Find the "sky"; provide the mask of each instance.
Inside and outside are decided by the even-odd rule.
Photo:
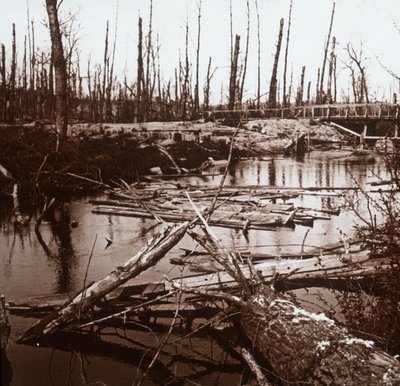
[[[380,62],[394,72],[400,74],[400,34],[396,25],[400,26],[400,0],[337,0],[332,35],[337,38],[338,68],[338,84],[345,94],[349,92],[349,73],[342,62],[349,60],[343,48],[350,42],[358,50],[362,44],[364,61],[367,71],[371,100],[391,99],[392,92],[399,92],[399,83],[382,68]],[[61,7],[64,17],[70,12],[76,15],[76,28],[79,39],[78,44],[82,66],[86,66],[89,56],[92,64],[102,62],[106,21],[110,21],[110,39],[112,44],[116,22],[117,4],[118,11],[116,57],[116,71],[121,79],[126,73],[129,84],[135,81],[137,52],[137,20],[139,15],[143,18],[144,34],[148,28],[149,0],[63,0]],[[318,68],[322,65],[325,41],[327,36],[332,6],[332,0],[293,0],[292,20],[288,61],[288,83],[293,68],[293,87],[298,87],[302,65],[306,66],[305,85],[310,81],[315,89]],[[159,36],[161,69],[164,81],[172,80],[179,61],[179,55],[184,55],[185,45],[185,26],[188,19],[190,31],[189,49],[192,63],[195,63],[197,32],[198,0],[153,0],[153,37]],[[212,56],[212,69],[216,68],[212,84],[212,101],[217,102],[226,97],[229,77],[230,35],[229,0],[202,0],[201,24],[200,71],[201,88],[206,75],[208,60]],[[0,42],[5,45],[8,58],[11,52],[11,38],[12,22],[16,24],[18,55],[22,55],[24,36],[27,32],[27,6],[35,27],[36,46],[42,49],[50,49],[49,34],[44,24],[47,18],[44,0],[0,0]],[[268,91],[279,26],[280,18],[285,19],[279,74],[283,74],[283,60],[286,41],[286,32],[290,0],[258,0],[260,20],[261,52],[261,94]],[[254,0],[250,0],[250,38],[248,68],[245,86],[245,98],[254,98],[257,86],[257,20]],[[245,48],[247,21],[246,0],[232,0],[233,22],[233,33],[241,35],[241,54]]]

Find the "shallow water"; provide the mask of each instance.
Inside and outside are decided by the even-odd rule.
[[[63,206],[58,223],[42,223],[40,230],[48,250],[40,244],[31,225],[26,228],[16,228],[6,220],[1,223],[0,236],[0,292],[6,295],[7,300],[21,300],[35,296],[77,292],[82,288],[86,271],[88,271],[86,283],[104,276],[137,252],[146,241],[159,230],[154,221],[134,218],[92,214],[87,199],[75,199]],[[13,340],[36,320],[11,315],[12,335],[2,370],[3,374],[12,369],[11,381],[2,383],[14,385],[79,385],[84,384],[131,385],[141,359],[148,347],[156,345],[155,337],[150,333],[131,332],[128,337],[137,342],[131,345],[119,336],[110,336],[107,343],[74,341],[68,335],[62,343],[59,348],[32,347],[14,344]],[[349,151],[332,152],[314,152],[301,160],[277,158],[241,161],[231,169],[226,181],[230,185],[271,185],[293,187],[343,187],[354,186],[354,178],[362,186],[374,178],[373,173],[383,175],[383,166],[380,162],[366,163],[364,159],[348,158]],[[241,368],[234,360],[227,360],[226,366],[209,367],[226,362],[226,355],[213,340],[205,336],[199,336],[165,349],[155,367],[146,380],[144,384],[180,384],[191,381],[200,384],[213,384],[222,385],[232,382],[236,384],[241,380]],[[280,228],[275,232],[250,231],[246,241],[241,231],[215,228],[215,232],[227,244],[239,247],[254,248],[257,252],[266,251],[278,253],[283,249],[299,252],[307,231],[306,244],[318,246],[338,241],[344,232],[351,235],[355,217],[344,209],[339,216],[333,216],[331,221],[317,220],[312,228],[297,225],[295,229]],[[314,208],[333,208],[344,203],[343,198],[306,195],[289,201],[299,206]],[[166,257],[153,268],[141,274],[137,281],[144,282],[160,280],[165,275],[172,277],[180,275],[179,267],[171,265]],[[184,179],[192,184],[219,184],[220,176]],[[181,247],[192,248],[193,241],[187,236],[167,256],[179,255]],[[114,241],[108,248],[106,238]],[[181,334],[177,330],[172,339]]]

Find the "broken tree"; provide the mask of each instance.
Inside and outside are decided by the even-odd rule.
[[[186,222],[170,227],[166,227],[143,247],[136,255],[131,258],[122,266],[117,268],[107,276],[86,288],[63,307],[39,321],[27,330],[22,336],[17,339],[17,343],[27,343],[53,333],[70,323],[80,320],[83,313],[88,310],[109,293],[130,279],[136,276],[141,272],[152,266],[158,261],[182,238],[186,231],[189,224]]]
[[[400,362],[375,346],[373,342],[358,338],[350,333],[347,329],[340,327],[331,319],[322,314],[317,314],[304,310],[265,285],[260,275],[250,262],[249,267],[253,277],[247,281],[231,252],[223,248],[199,214],[203,222],[204,237],[194,237],[219,262],[225,266],[230,276],[238,281],[242,299],[228,294],[225,301],[238,307],[241,314],[239,324],[248,339],[248,351],[259,355],[268,362],[274,374],[284,385],[295,384],[341,384],[362,385],[379,384],[400,385]],[[206,289],[204,293],[208,298],[214,292]],[[180,285],[183,290],[188,290],[185,285]],[[247,296],[257,288],[254,295]],[[200,294],[202,290],[196,290],[196,295]],[[216,298],[222,298],[216,291]]]

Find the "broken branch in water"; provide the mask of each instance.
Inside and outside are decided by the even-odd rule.
[[[39,339],[45,335],[51,334],[57,331],[64,326],[76,320],[76,310],[79,309],[83,312],[87,310],[107,294],[138,274],[156,263],[184,236],[190,223],[186,222],[178,225],[165,227],[161,232],[152,239],[134,256],[127,261],[123,266],[119,267],[104,278],[91,285],[85,292],[78,295],[69,303],[62,308],[39,321],[31,327],[21,336],[17,339],[17,343],[25,343]]]

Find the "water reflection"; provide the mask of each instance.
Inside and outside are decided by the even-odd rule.
[[[7,386],[11,385],[13,378],[13,372],[12,365],[5,351],[0,351],[1,362],[0,363],[0,377],[1,385],[3,386]]]
[[[83,200],[76,200],[59,208],[40,226],[42,244],[35,235],[34,226],[15,227],[5,220],[0,226],[0,292],[6,293],[8,299],[21,299],[31,296],[46,295],[62,292],[75,292],[81,288],[91,248],[96,235],[98,240],[89,270],[88,281],[99,279],[123,263],[143,246],[145,242],[159,230],[159,225],[153,220],[91,214],[91,207]],[[226,184],[284,186],[292,188],[303,187],[346,187],[353,185],[353,177],[364,186],[370,169],[379,174],[383,172],[380,164],[369,165],[347,160],[339,155],[314,152],[300,160],[273,157],[269,159],[242,161],[230,168]],[[116,384],[114,373],[118,368],[119,384],[131,384],[135,372],[146,348],[137,345],[136,349],[126,351],[125,347],[117,342],[88,342],[79,338],[74,346],[70,335],[67,340],[59,345],[60,350],[67,346],[89,356],[93,364],[85,368],[91,379],[103,379],[109,384]],[[175,378],[175,369],[185,372],[193,363],[196,371],[208,368],[204,373],[193,374],[192,378],[207,384],[226,384],[239,382],[240,374],[235,374],[236,378],[226,378],[240,369],[234,366],[225,368],[221,377],[218,372],[223,359],[213,354],[206,366],[189,356],[189,349],[184,354],[180,346],[174,353],[163,353],[165,361],[157,363],[149,381],[155,385],[170,380],[179,381]],[[247,248],[254,248],[256,252],[280,253],[293,251],[298,254],[309,228],[297,225],[295,229],[281,228],[274,232],[264,232],[250,231],[246,241],[241,230],[215,228],[215,233],[229,245]],[[308,234],[305,244],[315,246],[339,240],[339,229],[347,231],[353,224],[354,216],[344,210],[339,216],[333,216],[331,221],[318,220]],[[14,351],[18,349],[14,346],[9,349],[13,354],[14,378],[21,379],[28,370],[35,375],[36,384],[48,384],[46,369],[39,371],[35,368],[43,365],[50,353],[37,348],[23,348],[19,358]],[[289,201],[299,206],[334,209],[340,204],[341,197],[301,196]],[[165,273],[170,277],[181,276],[178,268],[172,267],[167,258],[162,260],[156,267],[143,273],[138,279],[144,282],[160,280]],[[57,351],[57,361],[53,361],[52,374],[55,384],[64,384],[68,376],[69,355]],[[185,178],[181,182],[201,186],[208,184],[217,186],[222,176],[204,176],[197,178]],[[181,254],[180,247],[193,248],[193,241],[186,236],[179,245],[172,250],[171,256]],[[32,321],[23,322],[13,323],[14,334],[19,335]],[[75,367],[73,380],[79,385],[80,369]],[[207,342],[203,337],[195,347],[204,349]],[[111,246],[105,250],[105,237],[113,241]],[[4,365],[8,372],[10,378],[12,369],[8,360]],[[143,345],[146,338],[142,334],[135,340]],[[72,227],[71,223],[76,223],[77,227]],[[171,366],[164,366],[167,361]]]

